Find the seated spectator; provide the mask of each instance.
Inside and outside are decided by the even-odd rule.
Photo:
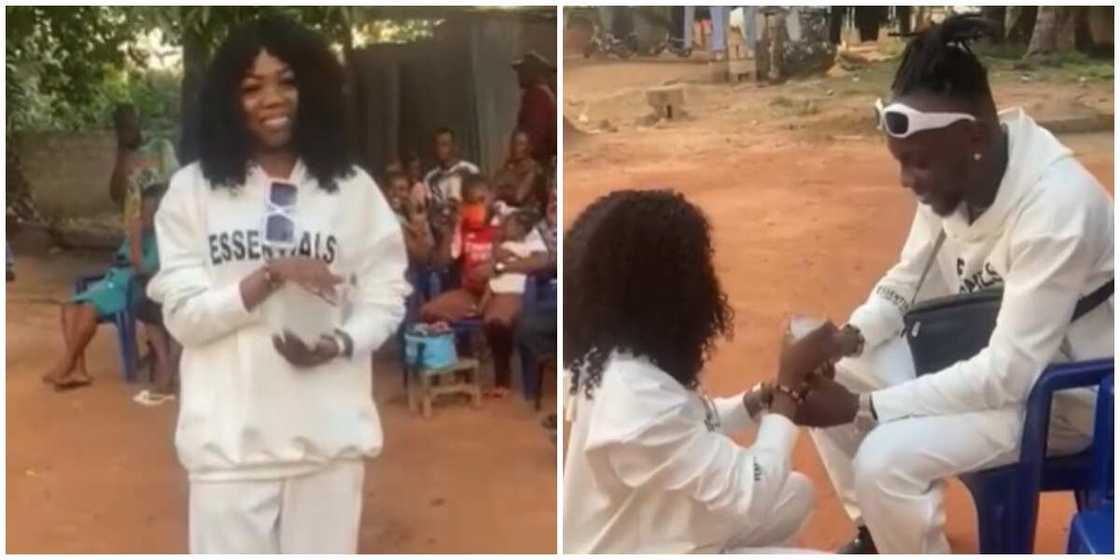
[[[418,154],[414,151],[408,151],[400,158],[402,170],[407,177],[410,185],[410,199],[414,202],[424,206],[428,206],[428,190],[424,180],[424,174],[422,170],[422,161]]]
[[[485,327],[485,334],[494,359],[496,394],[508,393],[510,373],[510,361],[513,350],[512,328],[520,307],[520,296],[498,295],[483,303],[483,298],[493,271],[492,255],[498,232],[492,221],[493,210],[490,204],[490,188],[485,177],[475,174],[466,177],[463,182],[463,203],[461,207],[455,204],[451,205],[453,232],[443,228],[434,258],[435,265],[444,265],[457,262],[461,287],[440,294],[422,306],[420,314],[424,322],[454,321],[481,316]]]
[[[547,184],[547,196],[544,206],[544,217],[534,226],[530,236],[538,238],[544,249],[527,256],[520,256],[507,251],[500,247],[496,250],[495,261],[502,264],[503,269],[526,274],[555,273],[557,254],[556,190],[555,181],[550,179]]]
[[[539,235],[530,235],[539,220],[534,212],[526,210],[518,210],[507,215],[502,221],[501,226],[502,240],[498,246],[502,254],[511,255],[517,258],[526,258],[533,254],[539,254],[548,251]],[[527,276],[524,272],[507,270],[503,262],[495,262],[494,271],[489,281],[489,294],[523,294]]]
[[[539,198],[539,193],[534,192],[539,186],[545,186],[539,179],[543,179],[543,172],[539,163],[532,158],[532,150],[528,133],[519,129],[514,131],[510,142],[508,158],[496,175],[494,181],[498,199],[508,205],[519,208],[532,203],[535,198]]]
[[[498,246],[504,253],[525,257],[547,250],[538,236],[530,235],[538,219],[534,211],[520,210],[506,214],[501,223],[502,240]],[[527,275],[521,272],[507,271],[502,263],[495,261],[486,292],[478,306],[483,309],[491,308],[490,302],[496,298],[506,299],[498,307],[510,310],[514,321],[522,306],[521,302],[526,287]],[[495,353],[496,386],[489,392],[489,396],[503,398],[509,394],[509,369],[508,358],[503,358],[505,362],[498,364],[499,354]],[[490,328],[505,329],[505,324],[492,326],[486,325]]]
[[[385,195],[388,202],[400,222],[404,236],[410,267],[426,266],[430,262],[434,245],[434,239],[423,202],[417,202],[410,197],[410,186],[408,177],[401,171],[388,171],[385,183]]]
[[[556,192],[554,181],[550,181],[545,216],[535,226],[530,236],[537,237],[545,251],[522,256],[506,251],[501,246],[496,252],[496,259],[503,264],[504,270],[529,274],[556,274],[557,251]],[[522,347],[531,351],[534,355],[542,358],[556,353],[557,325],[557,310],[555,301],[550,302],[530,301],[521,310],[515,327],[516,339]],[[545,428],[554,432],[556,428],[556,415],[551,415],[544,420]]]
[[[466,175],[480,173],[479,166],[459,158],[458,152],[453,131],[446,127],[441,127],[434,132],[434,144],[435,154],[438,165],[425,175],[423,181],[427,188],[428,206],[436,211],[445,212],[451,200],[462,200],[461,191],[463,180]]]
[[[158,183],[145,188],[141,196],[140,221],[135,230],[129,230],[125,240],[114,256],[114,263],[103,278],[75,296],[61,308],[61,321],[66,350],[56,365],[42,377],[44,382],[54,385],[57,390],[66,390],[88,385],[93,381],[85,365],[84,352],[96,331],[99,317],[110,316],[138,303],[143,292],[138,288],[129,289],[139,274],[150,276],[158,270],[158,256],[154,228],[154,216],[160,199],[166,190],[166,183]],[[158,333],[151,337],[155,352],[157,379],[170,371],[168,337],[160,338]],[[133,243],[133,237],[139,237],[139,243]]]

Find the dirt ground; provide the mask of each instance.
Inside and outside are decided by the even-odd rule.
[[[896,259],[912,219],[916,202],[898,183],[896,166],[869,121],[876,92],[888,89],[886,67],[828,78],[796,81],[777,87],[702,84],[708,72],[703,64],[567,60],[565,68],[565,109],[575,126],[600,133],[566,132],[563,203],[566,224],[596,197],[616,188],[675,187],[705,209],[714,227],[718,272],[737,314],[735,340],[723,343],[706,370],[704,383],[711,394],[734,394],[769,376],[775,367],[782,319],[795,312],[815,313],[843,323],[853,308],[864,301],[875,281]],[[992,79],[999,106],[1022,105],[1039,120],[1112,110],[1112,79],[1083,82],[1036,75],[1032,84],[1007,71]],[[814,479],[819,503],[797,545],[832,551],[854,534],[807,434],[802,435],[795,450],[794,467]],[[967,490],[954,479],[947,492],[948,536],[955,553],[974,553],[977,548],[975,513]],[[1073,504],[1071,495],[1043,496],[1036,551],[1052,553],[1064,552]],[[1061,136],[1108,190],[1113,191],[1113,133],[1109,132]],[[651,125],[641,88],[679,82],[685,87],[687,118]]]
[[[120,376],[114,328],[102,326],[86,356],[95,385],[61,395],[46,388],[38,378],[62,350],[56,301],[67,296],[69,283],[78,273],[97,272],[106,256],[66,254],[37,257],[19,253],[17,246],[17,282],[7,284],[7,552],[12,553],[185,553],[187,549],[187,482],[174,454],[173,437],[177,405],[145,408],[129,400],[143,385],[126,385]],[[519,398],[487,402],[477,411],[458,401],[437,407],[431,421],[409,414],[392,348],[380,355],[375,366],[375,395],[384,426],[386,447],[380,457],[368,462],[359,551],[366,553],[548,553],[556,551],[556,454],[530,405]],[[546,393],[545,411],[554,409],[553,393]]]

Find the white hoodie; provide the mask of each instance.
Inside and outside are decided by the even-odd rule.
[[[147,288],[151,298],[162,303],[167,330],[184,346],[181,362],[181,406],[176,439],[180,459],[192,480],[274,479],[308,473],[337,460],[377,456],[382,446],[382,430],[372,395],[370,354],[394,332],[404,313],[404,300],[410,289],[404,275],[407,259],[399,224],[374,181],[361,170],[338,182],[338,192],[324,192],[300,161],[287,181],[297,185],[298,254],[327,260],[335,273],[354,274],[353,311],[341,327],[354,339],[353,357],[336,359],[312,369],[296,369],[275,350],[261,306],[246,311],[238,283],[264,263],[262,225],[270,180],[257,165],[250,170],[245,184],[235,190],[211,187],[196,162],[175,174],[155,219],[162,268]]]
[[[564,552],[569,553],[672,553],[719,552],[746,529],[743,523],[770,515],[791,470],[790,456],[799,431],[789,419],[777,414],[762,414],[755,443],[749,448],[740,446],[728,436],[755,425],[742,402],[743,395],[712,399],[709,406],[702,395],[689,389],[645,358],[617,352],[605,363],[600,383],[589,400],[584,391],[567,400],[574,415],[564,472]]]
[[[972,358],[935,373],[873,393],[872,402],[881,421],[911,416],[945,415],[1023,405],[1039,375],[1048,364],[1112,356],[1114,352],[1114,302],[1111,298],[1070,325],[1076,302],[1113,278],[1114,213],[1112,200],[1096,180],[1050,132],[1040,127],[1019,108],[1000,113],[1009,137],[1009,163],[992,206],[970,225],[963,209],[942,219],[920,204],[899,262],[880,280],[867,302],[853,313],[850,320],[864,335],[869,348],[901,333],[903,317],[941,228],[947,236],[921,291],[921,299],[1003,285],[1004,294],[997,322],[988,347]],[[1079,425],[1091,421],[1093,393],[1085,390],[1067,392],[1062,400],[1078,409],[1063,412],[1077,415]],[[1061,401],[1054,413],[1063,414]]]

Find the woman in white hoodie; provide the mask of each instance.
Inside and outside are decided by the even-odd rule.
[[[828,323],[784,351],[775,384],[725,398],[709,399],[700,386],[700,371],[718,339],[731,333],[734,318],[715,274],[709,224],[701,211],[678,194],[667,191],[616,191],[593,203],[575,222],[565,244],[565,364],[572,380],[568,403],[573,420],[564,475],[564,551],[570,553],[674,553],[715,552],[787,545],[803,525],[813,506],[812,486],[806,476],[791,471],[791,453],[798,432],[794,422],[803,412],[798,404],[804,379],[833,354],[835,327]],[[751,447],[740,446],[729,437],[754,425],[759,431]]]
[[[379,454],[382,444],[381,426],[372,395],[370,354],[394,332],[404,313],[406,253],[397,220],[370,176],[353,165],[343,137],[342,67],[321,38],[285,19],[261,19],[234,30],[215,54],[199,99],[198,160],[175,174],[155,222],[162,265],[147,292],[163,305],[167,328],[182,344],[181,405],[175,445],[190,478],[189,551],[212,553],[356,553],[365,460]],[[338,305],[344,277],[349,311],[336,313],[335,330],[307,343],[288,332],[275,332],[261,308],[281,304],[276,291],[299,287]]]
[[[839,336],[847,358],[837,365],[838,386],[820,377],[807,399],[817,409],[834,409],[840,421],[808,420],[806,424],[832,427],[812,433],[833,484],[860,533],[845,552],[950,553],[944,530],[943,480],[959,474],[1008,464],[1018,459],[1026,398],[1048,364],[1113,356],[1114,310],[1112,299],[1114,219],[1112,201],[1098,182],[1055,137],[1018,109],[997,112],[984,68],[967,46],[969,41],[991,31],[991,23],[974,16],[955,16],[918,34],[908,43],[892,87],[892,100],[875,108],[889,151],[899,165],[901,185],[913,192],[920,204],[899,262],[879,281],[866,303],[855,310]],[[986,349],[941,371],[917,377],[905,340],[897,336],[921,282],[919,300],[1002,285],[1003,295],[996,325]],[[1091,439],[1095,391],[1084,389],[1059,392],[1053,406],[1049,450],[1059,455],[1083,450]],[[1074,321],[1075,306],[1089,310]],[[932,263],[927,277],[921,281],[927,263]]]

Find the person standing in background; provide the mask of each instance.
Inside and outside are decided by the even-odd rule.
[[[547,167],[550,160],[557,152],[556,137],[556,128],[557,106],[555,93],[550,86],[550,75],[555,73],[555,67],[546,59],[534,51],[528,51],[519,59],[514,61],[512,65],[517,74],[518,82],[522,90],[521,102],[517,119],[517,128],[528,135],[532,157],[543,168]]]

